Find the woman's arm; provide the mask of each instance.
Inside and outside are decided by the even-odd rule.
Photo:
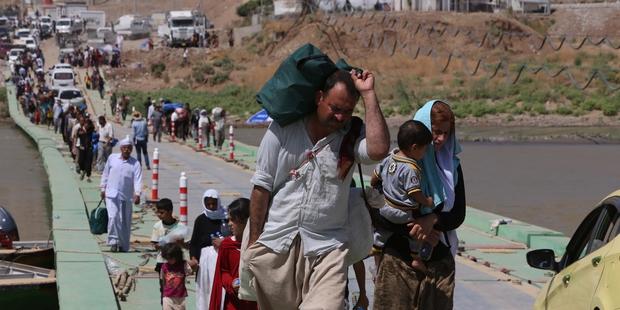
[[[201,240],[199,236],[202,234],[200,222],[200,215],[195,222],[194,225],[192,236],[189,243],[190,260],[193,261],[189,264],[193,264],[197,263],[197,259],[200,255],[201,248],[200,247]]]
[[[222,287],[223,287],[225,291],[229,294],[236,294],[236,292],[232,284],[233,284],[234,277],[232,275],[233,271],[230,265],[230,250],[226,248],[221,248],[218,254],[218,257],[220,265],[219,266],[221,274]]]
[[[433,229],[444,232],[456,229],[462,224],[465,218],[466,203],[463,176],[460,164],[457,169],[459,177],[455,189],[455,199],[453,207],[449,212],[442,212],[443,207],[443,203],[435,207],[435,211],[432,213],[415,219],[407,225],[410,229],[409,234],[412,237],[420,240],[429,235]]]

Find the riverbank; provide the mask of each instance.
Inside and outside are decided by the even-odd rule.
[[[85,305],[94,305],[100,309],[116,309],[117,305],[101,251],[94,237],[90,234],[85,205],[81,192],[71,168],[59,150],[56,142],[47,130],[31,123],[19,110],[14,87],[8,86],[8,101],[10,115],[18,126],[35,142],[41,155],[50,186],[52,209],[52,236],[54,243],[58,303],[59,309],[83,309]]]
[[[46,240],[50,237],[51,221],[51,198],[49,188],[48,179],[43,166],[41,157],[34,142],[18,128],[11,119],[0,119],[0,169],[4,173],[0,174],[0,204],[9,211],[17,223],[21,240]]]

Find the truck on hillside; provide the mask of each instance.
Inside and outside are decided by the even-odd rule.
[[[171,47],[182,46],[182,47],[191,46],[200,46],[204,40],[206,30],[208,26],[208,22],[205,15],[197,11],[186,10],[186,11],[169,11],[166,18],[167,22],[167,30],[164,31],[164,36],[166,36]]]

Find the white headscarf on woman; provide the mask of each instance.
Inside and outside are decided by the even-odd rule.
[[[215,220],[226,220],[226,211],[222,205],[220,200],[218,191],[214,189],[207,189],[203,194],[202,202],[203,204],[203,212],[208,219]],[[206,207],[205,202],[205,198],[212,198],[217,200],[217,210],[210,210]]]

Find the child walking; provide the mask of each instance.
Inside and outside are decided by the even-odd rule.
[[[425,196],[421,189],[421,185],[423,177],[417,161],[422,159],[428,146],[432,140],[432,134],[420,121],[410,120],[400,126],[397,139],[399,149],[393,151],[375,169],[371,184],[384,194],[385,204],[380,210],[381,216],[395,224],[405,224],[423,215],[431,213],[434,207],[433,198]],[[424,262],[430,258],[433,248],[429,243],[419,240],[410,239],[408,243],[413,261],[411,266],[422,271],[426,270]],[[381,253],[385,242],[391,237],[392,232],[377,227],[375,232],[373,252]]]
[[[192,273],[188,263],[184,260],[182,247],[176,243],[167,243],[161,249],[162,257],[167,260],[162,266],[160,276],[163,286],[163,303],[162,301],[163,310],[185,310],[185,299],[187,296],[187,290],[185,284],[186,277]]]
[[[187,230],[186,226],[173,217],[173,204],[171,200],[167,198],[163,198],[156,203],[156,214],[160,221],[156,222],[153,227],[151,238],[151,241],[155,248],[155,249],[160,250],[163,245],[167,243],[178,243],[183,244]],[[157,256],[155,271],[159,273],[165,261],[160,251]],[[160,293],[163,293],[163,283],[160,279]]]

